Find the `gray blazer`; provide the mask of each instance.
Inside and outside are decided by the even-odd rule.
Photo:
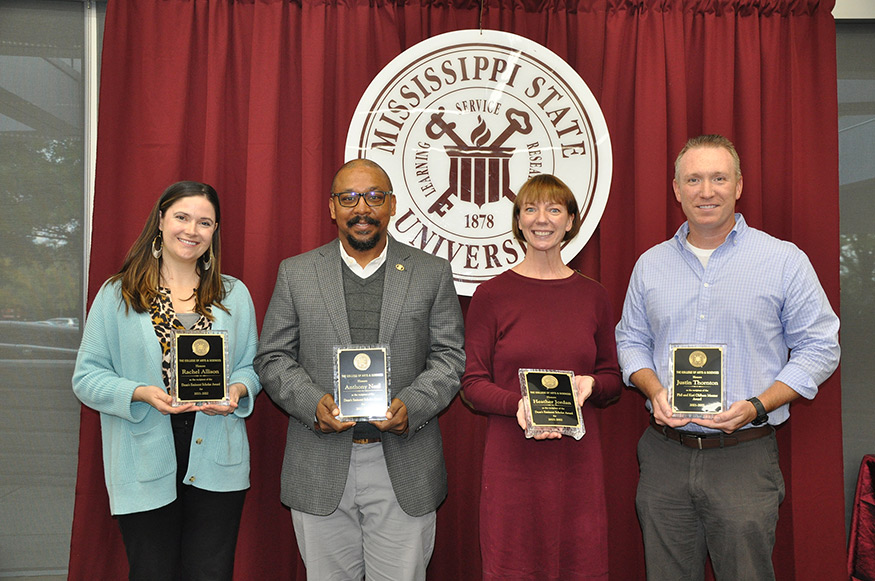
[[[333,391],[333,346],[351,344],[343,287],[339,243],[336,239],[321,247],[281,262],[276,286],[265,317],[255,367],[266,393],[290,415],[282,473],[281,501],[293,509],[316,515],[328,515],[338,507],[348,474],[353,430],[328,434],[314,430],[315,409],[322,396]],[[402,510],[415,517],[435,510],[447,494],[446,473],[437,416],[457,393],[464,368],[463,321],[448,262],[389,238],[379,336],[390,348],[392,398],[398,397],[408,408],[409,431],[403,436],[383,432],[382,444],[393,489]]]

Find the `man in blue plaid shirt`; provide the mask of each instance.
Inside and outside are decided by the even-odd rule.
[[[739,157],[732,143],[721,135],[705,135],[689,140],[676,159],[673,189],[687,219],[672,238],[648,250],[639,259],[633,271],[616,336],[623,379],[645,394],[652,419],[638,445],[640,473],[636,505],[643,533],[648,580],[703,579],[706,554],[710,554],[716,579],[775,579],[771,560],[779,505],[784,495],[784,482],[779,467],[775,428],[789,418],[789,402],[801,396],[811,400],[839,363],[838,321],[806,255],[796,246],[748,226],[735,207],[743,188]],[[715,415],[680,414],[670,404],[673,386],[670,358],[673,344],[723,348],[724,409]]]

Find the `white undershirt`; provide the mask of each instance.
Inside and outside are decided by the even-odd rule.
[[[387,256],[388,240],[380,255],[363,267],[351,256],[347,253],[339,238],[338,243],[340,246],[340,254],[344,262],[351,270],[356,275],[363,279],[367,278],[379,269],[385,261]]]
[[[686,247],[697,257],[705,269],[711,255],[715,249],[703,249],[693,246],[688,239],[685,242]]]

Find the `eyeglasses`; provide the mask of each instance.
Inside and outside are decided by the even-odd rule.
[[[366,192],[345,191],[345,192],[332,193],[331,196],[337,199],[341,206],[346,207],[353,207],[357,206],[360,197],[365,199],[366,204],[370,207],[382,206],[388,196],[392,194],[392,191],[371,190]]]

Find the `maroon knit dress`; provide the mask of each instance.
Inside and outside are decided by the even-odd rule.
[[[606,579],[608,574],[607,527],[602,456],[595,410],[619,397],[622,387],[615,346],[613,315],[605,289],[598,283],[577,273],[560,280],[531,279],[509,271],[479,286],[470,303],[466,320],[466,369],[462,384],[465,396],[479,412],[489,415],[484,454],[480,511],[480,538],[484,580],[549,580]],[[524,368],[570,370],[579,375],[592,375],[596,379],[593,393],[582,408],[586,433],[580,441],[566,436],[558,440],[537,441],[526,439],[516,420],[517,405],[521,397],[518,370]]]

